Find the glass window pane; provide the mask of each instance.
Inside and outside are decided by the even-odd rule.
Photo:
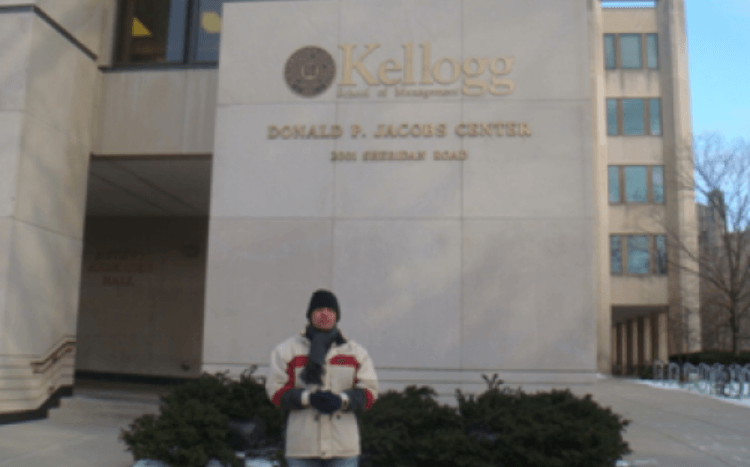
[[[643,135],[645,131],[644,118],[644,99],[623,99],[622,102],[623,124],[623,134],[628,135]]]
[[[653,166],[652,171],[653,198],[654,203],[664,203],[664,187],[663,166]]]
[[[667,255],[666,240],[666,236],[662,235],[655,236],[655,244],[656,256],[655,260],[656,272],[658,274],[667,274]]]
[[[627,166],[625,169],[625,194],[627,203],[647,203],[647,170],[645,166]]]
[[[615,36],[612,34],[604,34],[605,69],[616,69],[615,48]]]
[[[619,36],[620,46],[621,68],[628,69],[638,69],[642,68],[641,49],[641,34],[622,34]]]
[[[609,176],[609,203],[621,203],[620,196],[619,169],[618,166],[608,166]]]
[[[662,135],[661,124],[660,99],[649,99],[650,129],[650,135]]]
[[[184,58],[184,49],[188,4],[188,0],[131,0],[133,15],[130,24],[122,28],[125,36],[121,42],[122,49],[119,55],[121,61],[139,63],[182,62]]]
[[[196,42],[195,61],[200,62],[209,62],[218,61],[219,55],[220,36],[222,21],[222,4],[230,2],[223,0],[200,0],[198,10],[198,22],[196,30]]]
[[[622,259],[621,236],[611,236],[611,274],[622,274]]]
[[[617,99],[606,99],[607,109],[607,135],[618,135],[617,105]]]
[[[628,273],[635,274],[649,274],[649,240],[648,236],[627,236]]]
[[[653,69],[658,68],[658,51],[657,34],[647,34],[647,64],[648,68]]]

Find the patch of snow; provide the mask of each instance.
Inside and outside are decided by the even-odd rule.
[[[697,390],[694,384],[687,384],[681,385],[678,383],[670,381],[644,380],[639,379],[631,379],[631,381],[651,386],[669,390],[675,390],[692,393],[701,396],[708,397],[713,399],[744,406],[750,407],[750,397],[734,398],[725,397],[704,393]]]

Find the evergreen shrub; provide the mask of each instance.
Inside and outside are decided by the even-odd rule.
[[[621,433],[630,422],[607,408],[600,407],[589,394],[582,398],[577,397],[567,390],[526,394],[519,390],[514,391],[494,387],[475,398],[470,395],[468,399],[458,391],[459,410],[468,431],[482,435],[480,442],[484,450],[490,454],[489,459],[491,465],[525,467],[611,466],[624,455],[631,452]]]
[[[278,409],[268,400],[263,383],[252,376],[254,366],[240,376],[239,382],[221,373],[210,375],[206,373],[195,380],[176,386],[169,395],[161,397],[160,412],[158,416],[148,414],[134,420],[128,430],[122,429],[119,436],[126,444],[136,460],[143,459],[159,460],[175,467],[204,467],[212,457],[227,466],[238,467],[245,465],[236,456],[229,443],[230,435],[228,424],[229,419],[247,421],[258,417],[265,426],[265,438],[259,442],[264,446],[281,446],[284,413]]]
[[[458,408],[438,404],[433,388],[410,386],[400,393],[392,390],[381,394],[371,409],[360,415],[362,454],[359,465],[366,467],[561,467],[577,466],[609,467],[630,450],[621,435],[629,421],[596,404],[590,397],[578,398],[566,390],[528,395],[518,390],[500,389],[494,378],[488,390],[476,397],[456,392]],[[271,447],[285,466],[281,446],[284,411],[275,408],[268,400],[262,383],[245,374],[237,382],[222,374],[204,376],[176,387],[169,395],[161,398],[160,415],[145,415],[135,420],[120,434],[135,458],[159,460],[173,467],[204,467],[212,457],[227,466],[240,467],[242,463],[229,446],[228,421],[261,418],[266,428],[265,439],[261,440],[258,447]]]
[[[475,398],[457,391],[458,409],[440,405],[434,400],[435,392],[431,388],[410,386],[402,392],[389,391],[381,395],[370,410],[362,415],[362,467],[505,467],[530,467],[611,466],[631,449],[621,436],[630,421],[595,403],[589,395],[579,399],[567,390],[527,395],[520,391],[494,386]]]

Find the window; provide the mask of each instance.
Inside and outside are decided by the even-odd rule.
[[[622,99],[623,135],[643,135],[645,131],[644,118],[644,99]]]
[[[664,196],[663,166],[608,166],[608,196],[610,204],[629,203],[645,203],[664,204]]]
[[[658,69],[658,51],[657,34],[646,34],[647,42],[647,67],[650,69]]]
[[[653,166],[652,169],[652,183],[653,203],[664,203],[664,187],[663,166]]]
[[[648,99],[649,116],[650,134],[653,135],[662,135],[661,125],[660,104],[660,99]]]
[[[649,135],[658,136],[662,135],[661,122],[661,118],[660,99],[656,98],[650,99],[606,99],[607,111],[607,132],[609,136],[625,135],[628,136]]]
[[[650,275],[667,275],[667,252],[665,235],[610,235],[611,275],[634,275],[639,276]],[[623,268],[623,258],[626,262]]]
[[[618,106],[617,99],[607,99],[606,103],[607,107],[607,127],[608,135],[612,136],[618,134]]]
[[[657,235],[655,238],[655,253],[656,257],[655,260],[656,274],[662,275],[667,274],[667,257],[666,240],[666,236],[662,235]]]
[[[605,34],[604,39],[605,67],[607,69],[616,69],[616,60],[615,35],[611,34]]]
[[[626,69],[638,69],[642,68],[642,57],[641,34],[622,34],[619,36],[620,46],[621,68]]]
[[[614,235],[611,238],[611,274],[622,274],[622,260],[621,237]]]
[[[218,59],[222,5],[236,0],[120,0],[118,45],[115,62],[121,65],[144,64],[182,64],[215,63]]]
[[[627,236],[627,272],[631,274],[649,274],[649,237],[645,235],[639,235],[637,236]]]
[[[644,69],[644,63],[647,69],[658,69],[658,34],[631,34],[604,34],[604,60],[606,69]]]
[[[647,168],[644,166],[625,166],[625,197],[626,203],[645,203],[648,201],[647,178]]]
[[[609,203],[621,203],[620,190],[619,167],[615,166],[609,166],[608,169],[609,191]]]

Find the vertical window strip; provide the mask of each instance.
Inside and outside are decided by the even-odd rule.
[[[615,39],[615,34],[604,34],[604,39],[605,69],[615,69],[616,67]]]
[[[650,135],[662,135],[661,118],[661,110],[660,99],[648,99],[649,119]]]
[[[623,135],[641,135],[645,134],[645,120],[644,99],[622,99],[621,101],[622,109]]]
[[[611,257],[611,274],[622,274],[622,243],[620,235],[610,235],[611,243],[610,241]]]
[[[659,66],[658,61],[658,38],[657,34],[646,34],[647,52],[647,67],[650,69],[658,69]]]
[[[668,265],[667,260],[667,254],[666,235],[656,235],[655,238],[655,273],[659,275],[664,275],[668,273],[667,269]]]
[[[625,166],[625,199],[626,203],[647,203],[648,199],[647,185],[647,168],[644,166]]]
[[[618,103],[618,99],[606,99],[607,113],[607,134],[610,136],[618,135],[619,133]]]
[[[649,237],[645,235],[634,235],[627,237],[627,266],[629,274],[637,274],[641,275],[648,274],[650,270],[650,262],[649,241]]]
[[[643,67],[641,39],[641,34],[622,34],[619,36],[620,48],[621,68],[626,69],[642,69]]]
[[[609,203],[616,204],[621,202],[620,190],[619,167],[617,166],[608,166],[608,175],[609,185],[608,189],[609,193]]]
[[[651,168],[652,172],[652,180],[653,202],[657,204],[664,204],[664,177],[663,166],[654,166]]]

